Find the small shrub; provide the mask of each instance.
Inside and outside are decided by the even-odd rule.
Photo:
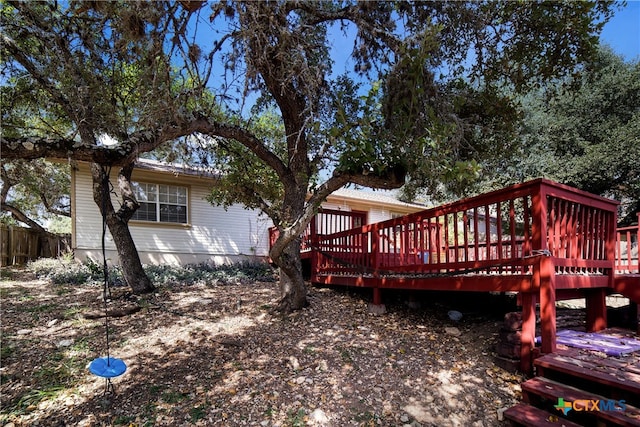
[[[306,414],[304,409],[301,408],[296,411],[292,410],[288,411],[287,415],[288,415],[287,421],[289,426],[290,425],[293,427],[302,427],[306,425]]]
[[[144,269],[150,280],[157,285],[171,286],[200,284],[209,285],[245,284],[257,281],[272,282],[277,280],[277,273],[271,266],[265,263],[246,262],[232,264],[216,265],[203,263],[182,266],[160,265],[145,265]],[[49,279],[55,284],[69,284],[73,285],[102,282],[104,278],[102,265],[94,260],[88,259],[81,263],[66,257],[61,258],[44,258],[28,263],[27,268],[39,278]],[[126,286],[120,265],[110,266],[108,270],[110,286]]]
[[[205,404],[204,404],[197,406],[190,409],[189,414],[190,412],[191,421],[195,423],[196,423],[200,420],[205,418],[207,414],[207,412],[209,405]]]
[[[154,284],[173,286],[180,285],[209,284],[220,284],[222,285],[240,283],[249,283],[253,281],[276,281],[275,271],[268,264],[262,263],[248,263],[240,263],[224,265],[198,264],[192,264],[183,266],[151,265],[145,266],[145,271]]]
[[[66,257],[58,258],[42,258],[31,262],[27,264],[27,269],[35,274],[39,278],[49,279],[53,284],[69,284],[73,285],[84,284],[90,284],[104,281],[103,266],[92,259],[88,259],[81,263],[73,259]],[[108,271],[110,284],[114,286],[119,286],[125,284],[122,275],[122,269],[118,266],[110,266]]]
[[[44,258],[30,262],[26,267],[31,271],[39,278],[45,278],[50,280],[55,284],[83,284],[88,282],[92,277],[91,273],[85,265],[73,260],[58,258]]]

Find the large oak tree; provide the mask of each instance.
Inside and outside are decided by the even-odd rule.
[[[611,13],[609,2],[327,2],[221,2],[182,1],[177,3],[79,2],[64,8],[50,4],[10,3],[3,11],[10,25],[3,28],[3,57],[7,57],[12,83],[25,78],[35,90],[44,91],[51,103],[42,109],[67,117],[77,135],[52,141],[22,137],[2,138],[3,153],[26,159],[44,155],[90,160],[97,165],[130,165],[137,155],[184,136],[199,135],[201,155],[193,154],[194,138],[173,146],[186,150],[187,158],[211,162],[225,173],[211,198],[220,203],[240,202],[266,211],[281,232],[269,255],[281,269],[281,311],[295,310],[307,304],[301,269],[299,237],[327,195],[348,183],[378,188],[396,188],[407,181],[433,186],[472,168],[477,157],[501,151],[509,139],[491,136],[508,133],[516,115],[505,90],[520,91],[549,78],[567,75],[594,52],[599,30]],[[112,235],[119,220],[124,232],[128,213],[135,208],[135,199],[127,197],[120,212],[110,211]],[[120,140],[116,148],[106,148],[97,142],[102,132]],[[121,176],[125,196],[131,168],[125,167]],[[104,168],[94,167],[94,182],[99,188]]]
[[[0,35],[2,63],[2,104],[3,126],[1,154],[3,160],[48,158],[91,162],[94,201],[104,215],[117,250],[125,279],[135,293],[151,292],[155,288],[145,274],[128,227],[128,222],[138,205],[131,190],[130,176],[137,156],[175,138],[193,132],[193,116],[183,107],[197,89],[193,83],[181,78],[180,70],[173,66],[172,59],[179,56],[184,23],[189,20],[190,12],[177,3],[155,2],[15,2],[3,2],[0,8],[2,28]],[[113,167],[118,169],[117,185],[122,196],[119,208],[114,207],[110,195],[112,187],[108,171]],[[102,143],[106,136],[120,142],[114,147]]]

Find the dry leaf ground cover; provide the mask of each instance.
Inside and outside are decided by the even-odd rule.
[[[27,271],[4,270],[0,287],[2,302],[1,424],[8,426],[295,426],[316,425],[339,426],[498,426],[497,410],[518,402],[521,378],[494,366],[492,357],[503,310],[493,298],[478,295],[466,302],[458,293],[453,297],[436,294],[385,294],[388,312],[382,316],[368,313],[368,294],[351,290],[309,287],[310,307],[284,318],[268,313],[277,296],[277,284],[268,277],[235,276],[224,279],[172,280],[162,284],[154,295],[137,298],[116,287],[110,307],[142,306],[142,310],[128,316],[110,319],[111,354],[127,362],[128,372],[114,380],[115,394],[103,394],[105,382],[87,372],[86,365],[105,351],[104,320],[86,320],[84,313],[101,310],[101,284],[52,283]],[[446,314],[452,308],[464,313],[462,321],[453,323]]]

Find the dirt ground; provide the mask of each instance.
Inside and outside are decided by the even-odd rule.
[[[501,323],[502,307],[489,297],[468,301],[427,294],[412,298],[406,294],[384,294],[388,313],[376,316],[368,311],[368,294],[339,289],[309,287],[310,307],[286,317],[268,314],[276,299],[277,283],[247,283],[161,287],[155,295],[136,298],[117,288],[109,308],[143,307],[134,314],[110,319],[110,354],[126,362],[127,372],[113,380],[115,393],[105,393],[105,381],[89,373],[86,365],[106,352],[105,319],[85,319],[85,314],[102,310],[102,293],[99,285],[54,285],[19,271],[4,271],[0,286],[2,310],[1,424],[5,426],[301,426],[499,426],[497,411],[519,401],[521,377],[497,368],[493,361],[493,350]],[[460,310],[464,316],[458,323],[448,319],[448,310]]]

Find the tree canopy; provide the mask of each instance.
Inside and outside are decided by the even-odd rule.
[[[465,172],[472,177],[478,160],[505,150],[516,114],[508,94],[535,87],[546,80],[570,75],[595,52],[599,32],[615,6],[608,2],[365,2],[343,1],[311,2],[136,2],[120,1],[55,3],[8,2],[3,6],[2,53],[6,85],[38,94],[37,116],[65,121],[69,131],[54,138],[44,138],[17,124],[12,134],[2,137],[3,156],[27,159],[46,156],[83,160],[105,165],[124,165],[121,182],[127,184],[131,163],[139,155],[176,139],[189,158],[205,159],[225,172],[227,179],[212,195],[212,200],[224,203],[240,202],[267,212],[281,232],[270,256],[281,269],[282,310],[297,309],[306,303],[300,264],[298,237],[330,192],[350,183],[377,188],[398,188],[408,179],[415,187],[435,187]],[[137,204],[124,184],[125,201],[109,226],[126,221]],[[119,142],[110,148],[100,142],[104,133]],[[94,186],[99,187],[104,174],[94,167]],[[193,146],[212,154],[191,155]]]
[[[38,231],[45,231],[46,222],[54,221],[59,225],[62,218],[70,218],[70,179],[69,166],[51,163],[41,159],[28,162],[20,160],[0,165],[0,173],[3,187],[0,191],[0,208],[5,215],[1,219],[6,220],[10,218]]]
[[[498,187],[542,176],[597,194],[621,200],[621,221],[632,222],[640,208],[640,65],[638,60],[626,62],[607,47],[602,47],[594,58],[586,64],[582,72],[576,76],[552,82],[521,97],[523,116],[518,131],[517,155],[510,160],[489,162],[489,169],[494,172],[484,176],[475,188]]]

